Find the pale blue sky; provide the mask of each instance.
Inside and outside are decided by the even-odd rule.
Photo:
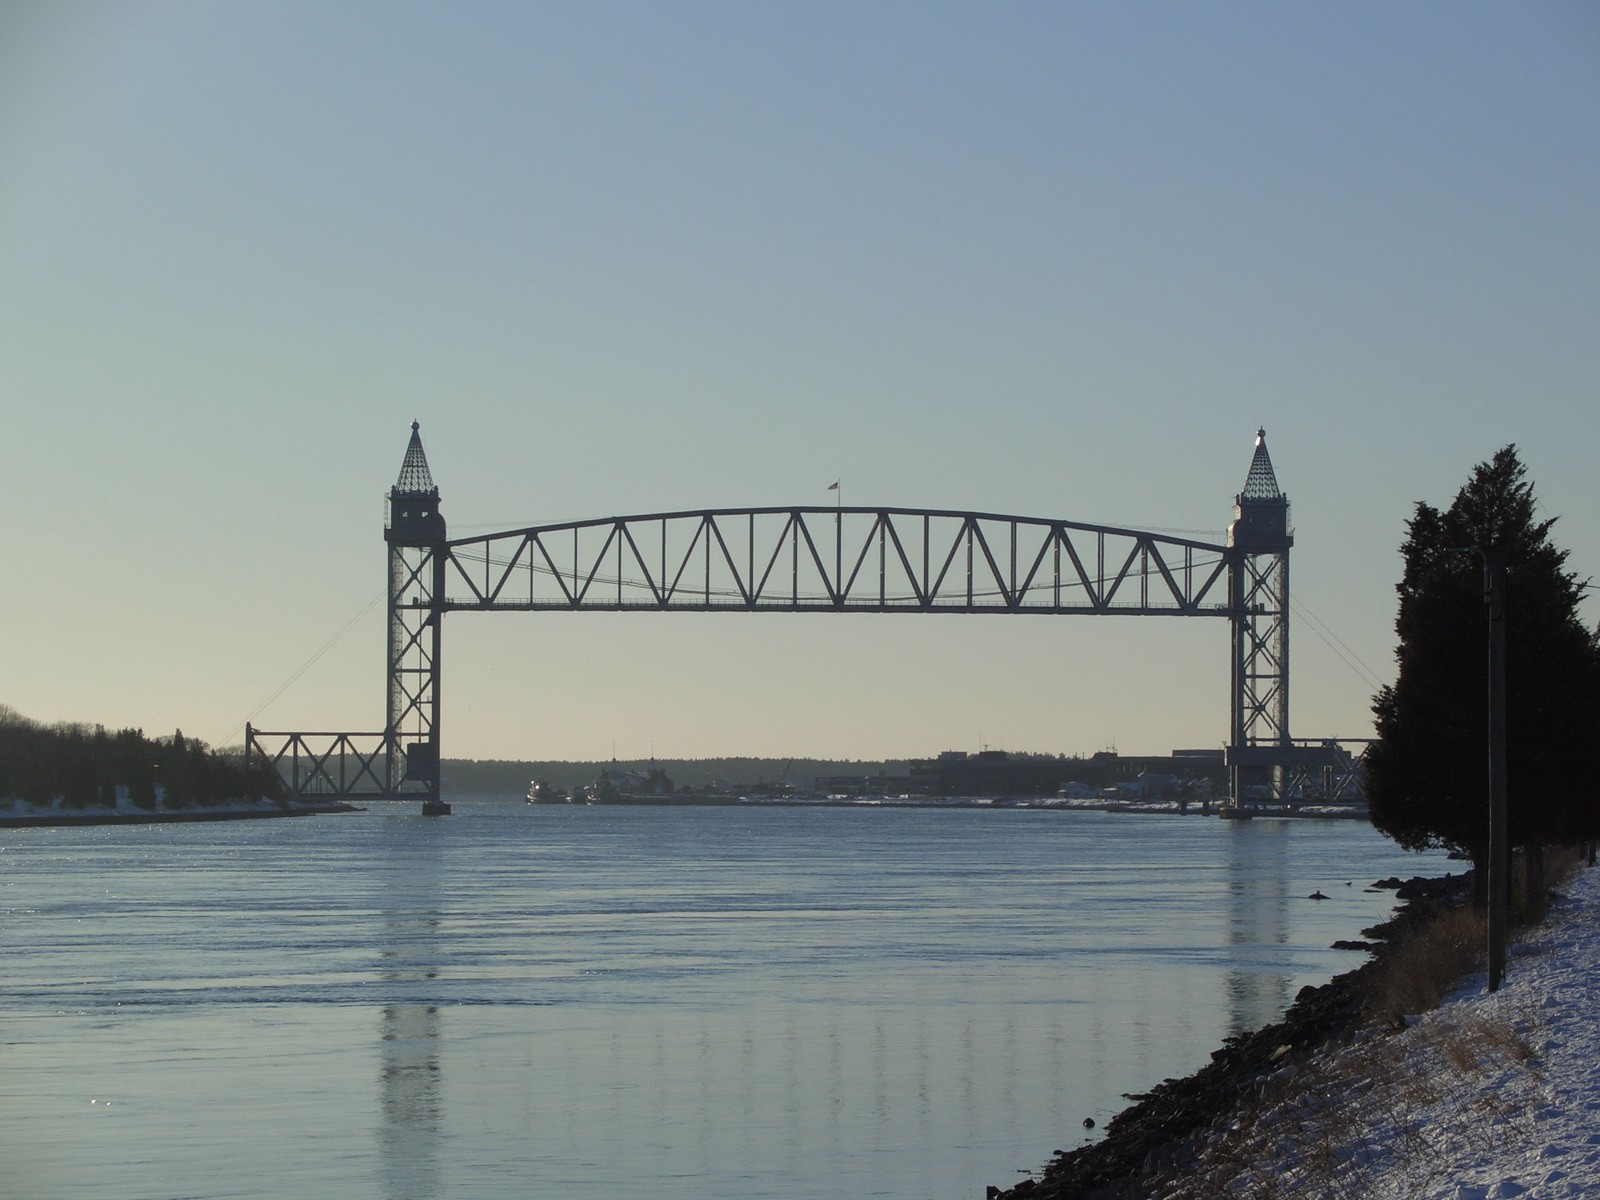
[[[9,3],[0,8],[0,464],[8,495],[0,617],[0,699],[29,715],[227,738],[383,589],[382,500],[418,418],[452,532],[671,508],[829,502],[837,478],[846,503],[954,507],[1222,534],[1261,424],[1295,511],[1292,732],[1364,735],[1374,680],[1391,678],[1397,549],[1414,500],[1447,503],[1474,463],[1517,441],[1576,570],[1600,574],[1600,8],[1591,3],[697,4]],[[1227,737],[1226,623],[1161,619],[456,615],[445,626],[445,753],[450,756],[930,755],[944,748],[1157,752]],[[272,728],[381,727],[383,636],[379,605],[255,719]],[[1365,667],[1354,670],[1311,628],[1322,621]]]

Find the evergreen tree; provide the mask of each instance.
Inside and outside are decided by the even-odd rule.
[[[1600,636],[1584,627],[1577,608],[1588,583],[1566,569],[1567,553],[1548,539],[1556,518],[1538,519],[1534,490],[1513,446],[1508,446],[1477,468],[1445,513],[1419,501],[1402,548],[1396,683],[1381,690],[1374,701],[1378,740],[1369,753],[1367,788],[1373,825],[1407,848],[1445,847],[1464,853],[1480,868],[1486,862],[1488,835],[1488,631],[1483,562],[1478,550],[1505,564],[1507,783],[1510,843],[1514,846],[1540,846],[1600,836],[1600,810],[1585,753],[1600,735]]]

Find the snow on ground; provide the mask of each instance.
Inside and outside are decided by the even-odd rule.
[[[1468,981],[1446,1005],[1422,1018],[1396,1039],[1423,1065],[1442,1057],[1445,1066],[1436,1099],[1375,1129],[1376,1140],[1403,1147],[1420,1136],[1419,1153],[1380,1155],[1362,1191],[1375,1200],[1495,1200],[1505,1197],[1551,1200],[1570,1197],[1600,1197],[1600,869],[1586,869],[1567,882],[1546,923],[1511,948],[1501,990],[1489,996],[1484,975]]]
[[[192,819],[202,816],[283,816],[285,806],[268,798],[216,801],[170,806],[160,797],[152,809],[142,808],[124,796],[112,803],[91,805],[81,808],[67,806],[59,796],[48,804],[33,804],[19,799],[0,797],[0,824],[88,824],[116,820],[144,822],[163,819]],[[318,807],[312,803],[293,806],[309,810]]]
[[[1167,1197],[1236,1196],[1267,1200],[1314,1196],[1320,1200],[1558,1200],[1600,1196],[1600,872],[1584,869],[1566,883],[1546,922],[1510,947],[1506,978],[1496,995],[1486,993],[1486,975],[1469,978],[1439,1009],[1408,1020],[1400,1033],[1369,1031],[1353,1044],[1298,1067],[1284,1069],[1267,1081],[1260,1099],[1226,1130],[1207,1136],[1199,1170],[1162,1192]]]

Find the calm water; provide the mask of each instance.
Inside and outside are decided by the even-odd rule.
[[[1225,1034],[1275,1019],[1297,991],[1359,961],[1325,947],[1388,914],[1393,896],[1363,891],[1378,876],[1441,870],[1440,860],[1400,854],[1362,824],[971,810],[549,808],[458,800],[453,818],[424,820],[408,806],[349,816],[224,824],[0,831],[0,1197],[313,1197],[335,1200],[596,1196],[973,1199],[1082,1139],[1082,1118],[1106,1119],[1129,1093],[1200,1066]]]

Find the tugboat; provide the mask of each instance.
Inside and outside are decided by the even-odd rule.
[[[535,779],[531,782],[526,795],[525,803],[532,804],[570,803],[571,799],[565,792],[553,787],[547,781]]]

